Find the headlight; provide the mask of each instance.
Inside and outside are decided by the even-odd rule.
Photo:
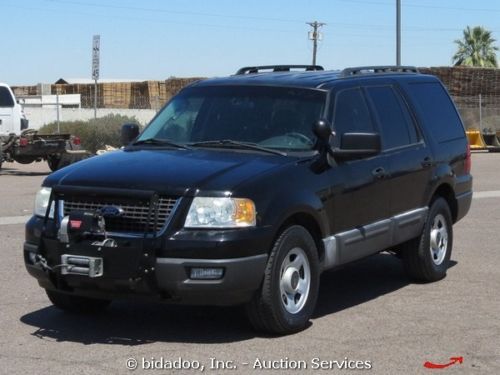
[[[187,228],[226,228],[249,227],[256,225],[256,212],[254,202],[248,199],[240,198],[231,198],[225,197],[221,198],[211,197],[195,197],[190,207],[184,226]]]
[[[35,201],[34,214],[38,216],[45,217],[46,211],[48,206],[49,200],[51,193],[51,188],[43,187],[37,192]],[[54,217],[54,204],[52,204],[50,210],[49,215],[50,219]]]

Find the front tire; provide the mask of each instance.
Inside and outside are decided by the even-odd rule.
[[[95,313],[100,312],[106,309],[109,305],[111,301],[109,300],[91,298],[61,293],[56,291],[46,290],[47,296],[54,306],[64,311],[74,313]]]
[[[275,334],[288,334],[300,331],[305,328],[314,311],[318,295],[319,283],[319,263],[317,247],[310,233],[302,226],[294,225],[284,230],[276,241],[271,252],[266,268],[263,284],[246,307],[248,318],[256,330]]]
[[[402,251],[402,258],[405,269],[408,275],[415,280],[423,282],[432,282],[437,281],[445,277],[447,271],[452,250],[453,238],[452,217],[448,203],[442,198],[437,198],[430,206],[428,217],[421,235],[415,239],[404,244]]]

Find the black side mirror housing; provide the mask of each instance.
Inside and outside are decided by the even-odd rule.
[[[366,157],[378,154],[381,150],[381,143],[380,134],[376,133],[345,133],[341,135],[340,145],[340,149],[334,149],[334,155],[346,159]]]
[[[139,125],[132,123],[127,123],[122,125],[121,130],[121,143],[124,147],[125,146],[131,143],[139,134]]]
[[[355,132],[349,133],[345,133],[340,136],[340,148],[334,147],[331,142],[332,136],[336,136],[335,132],[332,130],[330,122],[326,119],[322,119],[313,124],[313,132],[317,137],[317,142],[315,148],[319,151],[321,155],[325,155],[327,163],[332,167],[336,164],[334,159],[339,160],[346,160],[355,159],[372,156],[381,152],[381,139],[379,133],[361,133]]]

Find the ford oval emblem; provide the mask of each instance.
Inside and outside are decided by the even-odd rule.
[[[103,206],[99,211],[102,216],[105,217],[121,217],[124,213],[124,211],[122,207],[116,206],[106,205],[108,206]]]

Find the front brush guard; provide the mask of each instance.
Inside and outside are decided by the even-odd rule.
[[[149,232],[151,226],[156,229],[158,218],[158,206],[159,194],[153,191],[63,186],[56,186],[52,189],[45,215],[38,245],[39,264],[48,274],[55,287],[67,290],[66,277],[80,277],[84,276],[112,279],[127,279],[132,284],[145,281],[152,290],[157,290],[155,271],[156,258],[154,249],[159,246],[159,239],[156,231]],[[144,232],[141,236],[132,238],[116,236],[110,237],[104,227],[102,231],[90,231],[81,236],[76,236],[68,230],[70,217],[63,215],[62,204],[64,197],[75,194],[94,196],[105,195],[131,197],[149,200],[149,207],[147,221]],[[78,261],[78,257],[85,258],[81,262],[88,261],[93,264],[94,270],[81,270],[77,264],[68,264],[68,259]],[[54,216],[52,224],[49,215],[52,204],[54,208]],[[99,269],[99,260],[94,261],[93,258],[102,259],[100,272]],[[76,271],[71,273],[71,268]],[[89,214],[99,214],[94,212]]]

